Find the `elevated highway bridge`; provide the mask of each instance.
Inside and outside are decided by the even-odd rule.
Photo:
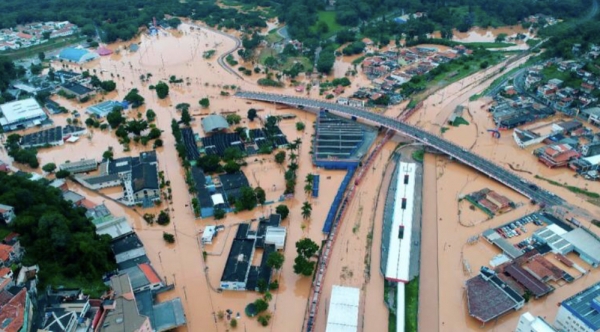
[[[365,109],[301,97],[276,94],[242,91],[238,91],[235,96],[246,99],[288,105],[294,107],[326,110],[331,113],[387,128],[421,142],[442,152],[492,178],[518,192],[543,207],[560,206],[567,204],[563,199],[550,192],[538,187],[537,185],[522,178],[516,174],[466,149],[438,136],[394,118],[379,114],[373,113]]]

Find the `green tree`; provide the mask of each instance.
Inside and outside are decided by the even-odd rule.
[[[233,160],[230,160],[226,162],[227,163],[223,166],[223,170],[228,174],[232,174],[235,173],[239,171],[241,167],[238,163]]]
[[[228,114],[226,117],[227,122],[231,125],[235,124],[239,124],[241,122],[241,118],[239,115],[235,114]]]
[[[281,204],[277,206],[275,210],[277,214],[278,214],[281,216],[282,220],[285,220],[289,214],[289,209],[286,205],[282,204]]]
[[[226,215],[226,211],[224,209],[220,208],[216,208],[214,211],[214,218],[217,220],[225,219],[224,218]]]
[[[156,113],[151,109],[148,109],[146,112],[146,117],[148,122],[152,122],[154,121],[156,117]]]
[[[297,256],[294,261],[294,263],[293,267],[294,273],[299,274],[305,276],[309,276],[313,274],[315,263],[314,261],[310,261],[304,257],[300,256]]]
[[[231,328],[236,329],[237,327],[237,322],[236,318],[232,318],[230,322],[230,324]]]
[[[160,81],[156,84],[155,89],[155,90],[159,99],[165,99],[169,94],[169,85],[161,81]]]
[[[268,309],[269,305],[264,299],[258,299],[256,300],[255,300],[254,304],[257,311],[259,313],[266,311]]]
[[[335,56],[332,50],[325,51],[325,49],[320,55],[318,60],[317,63],[317,70],[321,73],[325,74],[329,74],[331,70],[333,67],[335,60]]]
[[[275,155],[275,162],[281,165],[282,164],[285,162],[286,157],[286,153],[285,151],[281,151],[276,154]]]
[[[176,105],[176,108],[178,111],[189,110],[190,106],[190,104],[188,103],[180,103]]]
[[[56,169],[57,167],[55,163],[46,163],[42,168],[43,171],[49,173],[53,173]]]
[[[109,147],[103,154],[103,159],[106,160],[113,160],[114,156],[113,150],[112,147]]]
[[[131,103],[133,108],[136,108],[140,106],[144,103],[145,99],[140,95],[139,94],[139,90],[135,88],[131,90],[130,90],[126,96],[125,95],[124,100],[130,103]]]
[[[301,209],[301,213],[304,219],[308,219],[311,217],[312,207],[310,203],[305,201]]]
[[[175,242],[175,238],[174,235],[166,232],[163,232],[163,238],[165,241],[166,242],[171,244]]]
[[[254,120],[257,116],[257,110],[253,108],[250,108],[247,113],[247,117],[249,120],[250,121],[254,121]]]
[[[43,52],[39,52],[38,55],[39,60],[43,62],[45,59],[45,53]]]
[[[236,201],[235,207],[237,211],[250,210],[254,209],[257,204],[257,200],[253,189],[247,186],[240,188],[240,197]]]
[[[170,223],[170,217],[168,213],[167,213],[163,210],[164,211],[160,211],[160,212],[157,219],[157,223],[160,225],[166,225]]]
[[[497,35],[495,39],[495,42],[500,43],[505,41],[508,35],[505,33],[501,33]]]
[[[106,81],[102,81],[100,85],[101,89],[107,92],[111,92],[115,90],[116,88],[116,84],[114,81],[110,80]]]
[[[106,117],[106,119],[110,126],[114,129],[118,127],[123,123],[125,119],[123,116],[119,107],[115,107]]]
[[[262,205],[265,203],[266,199],[266,194],[264,190],[260,187],[256,187],[254,190],[258,203]]]
[[[199,105],[204,108],[206,108],[210,106],[210,102],[208,98],[203,98],[199,100]]]
[[[192,118],[188,110],[186,109],[182,111],[181,120],[181,122],[185,124],[187,126],[189,126],[192,121]]]
[[[223,160],[226,161],[237,161],[242,159],[243,155],[242,151],[238,148],[234,147],[229,147],[227,148],[226,148],[223,154]]]
[[[204,170],[204,172],[209,173],[207,174],[218,172],[221,170],[220,159],[217,155],[205,155],[198,158],[196,165],[200,168]]]
[[[67,170],[60,170],[55,174],[56,178],[62,179],[63,178],[68,178],[66,177],[70,176],[70,172]]]
[[[299,255],[307,259],[309,259],[315,255],[319,249],[319,246],[313,241],[309,238],[305,238],[296,242],[296,248],[298,255]]]
[[[304,187],[304,192],[307,194],[311,194],[313,190],[313,188],[312,184],[308,183],[306,183]]]
[[[277,251],[275,251],[270,254],[267,258],[267,260],[266,264],[271,268],[278,270],[282,268],[285,258],[283,254]]]
[[[297,131],[303,131],[305,128],[305,124],[302,122],[296,122],[296,127]]]

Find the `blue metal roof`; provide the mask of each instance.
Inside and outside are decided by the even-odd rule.
[[[75,62],[80,62],[84,55],[88,54],[88,51],[83,49],[68,48],[64,48],[60,53],[59,56],[62,60],[63,59]]]

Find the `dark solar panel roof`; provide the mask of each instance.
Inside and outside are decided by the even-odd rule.
[[[226,265],[222,276],[221,281],[226,282],[238,281],[239,282],[245,281],[250,265],[251,255],[254,249],[254,239],[239,239],[236,237],[233,242],[228,256]]]
[[[193,131],[191,128],[183,128],[181,129],[183,141],[186,148],[186,153],[187,159],[191,161],[196,160],[200,157],[200,156]]]

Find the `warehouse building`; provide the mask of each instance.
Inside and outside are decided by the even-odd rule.
[[[18,100],[0,105],[0,110],[1,114],[0,119],[0,124],[4,131],[10,131],[22,129],[40,125],[49,118],[34,98],[28,98],[30,99]]]
[[[354,332],[358,331],[358,322],[360,293],[360,289],[358,288],[333,285],[332,289],[331,298],[329,305],[329,310],[327,320],[326,332]]]

